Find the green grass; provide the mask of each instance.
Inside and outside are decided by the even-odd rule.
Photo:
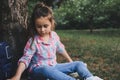
[[[93,74],[101,77],[105,79],[103,80],[116,80],[120,79],[120,29],[111,29],[105,30],[107,29],[104,29],[100,30],[95,30],[91,35],[88,30],[57,30],[57,32],[66,48],[66,49],[70,55],[73,59],[74,60],[81,60],[87,63],[88,65],[88,67]]]

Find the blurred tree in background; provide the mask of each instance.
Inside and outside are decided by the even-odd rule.
[[[90,29],[91,33],[94,28],[108,28],[110,27],[115,28],[119,28],[120,26],[120,22],[119,24],[120,18],[120,0],[65,0],[61,5],[59,8],[55,8],[54,10],[55,16],[55,18],[58,24],[58,28],[69,29]]]
[[[31,14],[34,6],[37,2],[43,2],[47,5],[53,8],[56,22],[57,22],[57,29],[90,29],[91,33],[93,30],[93,29],[104,28],[120,28],[120,22],[119,24],[120,18],[120,0],[29,0],[28,3],[28,10],[29,14],[28,21],[29,19]]]

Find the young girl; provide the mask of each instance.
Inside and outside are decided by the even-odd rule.
[[[33,80],[47,80],[45,79],[54,80],[74,80],[76,79],[68,75],[69,74],[75,72],[77,72],[81,78],[85,79],[86,80],[104,80],[96,76],[93,76],[91,72],[87,69],[86,64],[81,61],[72,61],[72,60],[65,49],[64,45],[61,42],[59,37],[55,31],[53,31],[55,27],[55,22],[53,16],[52,10],[47,6],[42,3],[38,3],[35,7],[32,14],[31,19],[30,25],[28,28],[28,29],[30,32],[30,37],[31,37],[28,41],[24,49],[24,55],[20,58],[19,63],[18,69],[17,70],[15,76],[14,76],[9,80],[20,80],[21,76],[23,72],[26,68],[29,68],[30,75],[32,79]],[[56,53],[60,54],[68,60],[68,63],[57,63],[56,58]]]

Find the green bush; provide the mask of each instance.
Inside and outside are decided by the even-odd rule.
[[[120,6],[120,1],[118,0],[67,0],[62,3],[62,4],[59,8],[55,8],[54,11],[55,18],[58,24],[58,28],[71,29],[90,28],[88,27],[92,26],[94,28],[103,28],[105,27],[106,29],[106,26],[111,27],[109,26],[113,27],[115,26],[120,27],[120,25],[118,21],[119,21],[120,17],[119,12],[120,14],[120,9],[119,4]]]
[[[57,23],[57,28],[60,29],[83,29],[87,28],[88,29],[93,28],[91,29],[98,28],[106,28],[113,27],[113,28],[115,27],[120,28],[120,22],[119,24],[120,18],[120,9],[119,4],[120,6],[120,0],[65,0],[61,3],[60,7],[57,7],[57,4],[54,3],[54,9],[53,7],[55,19]],[[29,14],[30,15],[32,11],[33,7],[38,0],[34,0],[29,0],[28,4]],[[39,0],[39,1],[43,1],[41,0]]]

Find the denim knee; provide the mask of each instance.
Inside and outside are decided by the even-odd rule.
[[[84,62],[82,61],[75,61],[76,68],[77,67],[82,66],[86,66]]]
[[[88,78],[88,77],[92,76],[92,74],[88,69],[83,61],[75,61],[76,65],[76,69],[77,71],[80,76],[80,77],[84,78]]]

